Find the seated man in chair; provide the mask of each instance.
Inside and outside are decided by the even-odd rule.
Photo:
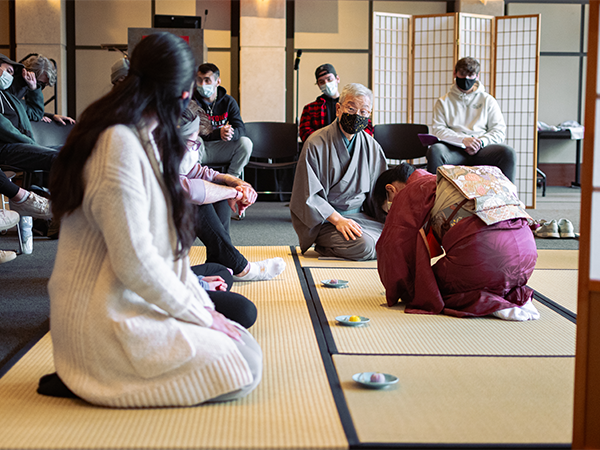
[[[315,249],[321,256],[358,260],[371,260],[376,258],[375,246],[382,229],[382,224],[373,219],[369,197],[378,176],[387,168],[384,154],[379,144],[365,132],[371,111],[373,95],[369,89],[360,84],[349,84],[344,87],[336,108],[337,119],[329,125],[311,134],[305,143],[297,165],[290,206],[292,222],[299,239],[301,249],[303,253],[316,243]]]
[[[57,152],[50,148],[37,145],[32,136],[32,129],[29,117],[42,117],[44,109],[41,90],[37,85],[35,74],[26,70],[23,65],[13,61],[0,53],[0,164],[11,166],[27,171],[43,170],[49,171]],[[11,92],[10,88],[14,81],[20,85],[24,82],[30,92],[25,102],[21,100]]]
[[[248,162],[252,152],[252,142],[246,135],[244,123],[241,117],[239,107],[234,98],[227,94],[226,90],[221,85],[220,72],[217,66],[208,62],[199,66],[197,76],[197,86],[193,98],[207,114],[212,124],[212,130],[209,134],[201,136],[204,142],[204,152],[200,156],[200,163],[204,165],[228,165],[227,173],[236,177],[240,177],[244,168]]]
[[[434,175],[438,167],[445,164],[474,166],[479,165],[487,165],[499,167],[506,177],[514,182],[516,163],[515,151],[504,143],[506,132],[506,123],[496,99],[486,92],[484,87],[479,80],[480,64],[476,59],[469,57],[458,60],[453,73],[455,81],[447,94],[437,100],[434,107],[432,133],[442,141],[431,146],[427,153],[427,170]]]

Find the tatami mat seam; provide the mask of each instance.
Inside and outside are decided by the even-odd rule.
[[[534,290],[534,298],[543,304],[568,320],[575,324],[577,323],[577,314],[562,306],[537,291]]]
[[[358,437],[341,385],[340,381],[331,356],[326,339],[324,335],[324,330],[317,312],[315,306],[310,288],[311,285],[306,278],[306,274],[300,262],[298,254],[294,246],[290,246],[291,252],[298,275],[313,327],[321,356],[334,400],[342,426],[349,444],[350,448],[356,448],[356,445],[360,443]]]

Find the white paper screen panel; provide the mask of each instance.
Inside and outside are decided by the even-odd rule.
[[[410,76],[410,26],[411,16],[387,13],[375,13],[374,14],[373,39],[373,91],[374,95],[373,110],[373,124],[404,123],[410,122],[410,100],[409,96]]]
[[[529,207],[535,207],[536,179],[536,163],[535,159],[537,131],[536,127],[537,113],[537,82],[539,43],[539,15],[518,17],[497,17],[496,54],[496,66],[495,73],[496,85],[495,94],[506,121],[507,129],[505,144],[510,146],[516,151],[517,163],[515,182],[521,200]]]
[[[480,64],[480,74],[479,79],[489,93],[493,95],[492,70],[493,63],[492,60],[492,44],[494,16],[484,16],[472,15],[461,13],[459,16],[460,23],[459,32],[459,54],[457,59],[468,57],[472,57],[478,60]]]
[[[455,61],[455,14],[439,16],[423,16],[414,18],[414,79],[413,100],[414,110],[413,123],[426,124],[431,127],[433,114],[433,107],[436,100],[447,92],[453,81],[452,75]]]

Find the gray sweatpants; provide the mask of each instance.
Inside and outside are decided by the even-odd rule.
[[[203,165],[215,165],[222,164],[228,166],[227,173],[239,178],[244,168],[247,164],[252,153],[253,143],[248,137],[242,136],[238,141],[225,141],[221,140],[215,141],[204,141],[204,148],[200,149],[199,162]]]

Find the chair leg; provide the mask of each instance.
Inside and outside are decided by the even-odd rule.
[[[17,231],[19,246],[19,250],[17,251],[17,255],[24,254],[23,242],[22,239],[21,230],[19,224],[17,224],[16,229],[17,227]]]

